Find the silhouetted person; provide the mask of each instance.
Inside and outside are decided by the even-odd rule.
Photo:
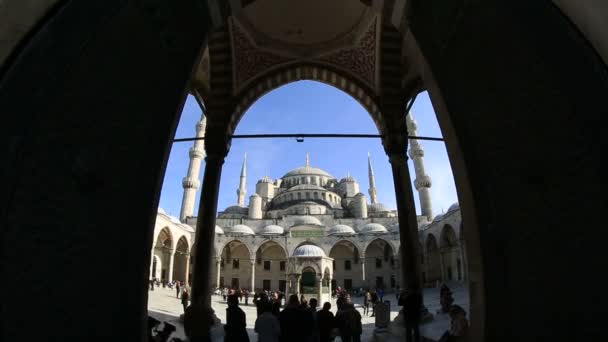
[[[280,312],[279,316],[279,320],[281,328],[281,341],[288,342],[308,342],[312,334],[313,321],[310,313],[300,308],[300,303],[297,295],[294,294],[289,297],[288,302],[283,311]]]
[[[328,302],[324,302],[323,309],[317,312],[317,319],[319,330],[319,338],[320,342],[329,342],[334,340],[334,337],[332,335],[332,329],[336,328],[336,324],[334,315],[330,310],[332,305]]]
[[[244,290],[245,304],[246,305],[248,305],[249,299],[249,292],[248,290]]]
[[[401,297],[398,304],[403,306],[404,323],[406,335],[406,342],[420,342],[419,326],[421,317],[422,301],[422,294],[415,292],[407,292],[399,296]]]
[[[180,292],[180,283],[178,280],[176,283],[176,298],[179,298]]]
[[[258,342],[279,342],[279,339],[281,331],[280,324],[278,319],[272,312],[272,305],[269,301],[263,305],[262,314],[256,319],[255,326],[254,330],[258,333]]]
[[[185,313],[188,306],[189,296],[189,294],[186,288],[184,288],[182,289],[181,298],[181,302],[183,306],[184,312]]]
[[[451,320],[450,325],[450,329],[444,333],[439,342],[452,342],[464,340],[468,329],[468,321],[466,318],[466,314],[465,310],[461,307],[457,305],[452,305],[450,309],[449,314]]]
[[[358,311],[354,308],[353,304],[347,302],[347,303],[342,304],[337,313],[335,318],[337,326],[340,332],[340,337],[343,342],[351,342],[360,340],[360,336],[362,332],[361,321],[361,316]]]
[[[304,310],[309,311],[311,315],[313,320],[313,324],[311,340],[309,341],[314,342],[319,341],[319,331],[318,333],[319,328],[318,323],[317,310],[318,302],[316,298],[311,298],[309,302],[309,306]]]
[[[186,310],[184,317],[184,331],[190,342],[211,342],[210,333],[211,327],[215,324],[214,315],[214,311],[209,307],[205,307],[198,303],[192,303]]]
[[[246,316],[243,310],[238,306],[239,300],[238,295],[234,294],[228,295],[228,307],[226,310],[226,324],[224,325],[225,335],[224,341],[229,342],[248,342],[249,338],[246,329]]]

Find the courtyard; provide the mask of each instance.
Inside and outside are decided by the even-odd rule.
[[[153,291],[149,291],[148,309],[149,315],[161,321],[165,321],[175,325],[177,329],[172,336],[184,338],[183,326],[179,321],[179,316],[183,311],[180,299],[176,298],[176,289],[158,287]],[[430,340],[437,340],[449,326],[449,318],[444,314],[436,314],[440,307],[439,300],[439,288],[427,288],[424,292],[424,302],[430,313],[434,314],[434,320],[421,326],[421,335]],[[373,335],[375,324],[375,318],[370,315],[363,315],[363,297],[354,297],[353,302],[361,314],[363,328],[362,341],[373,341]],[[245,312],[247,320],[247,330],[251,341],[257,341],[257,335],[254,330],[254,326],[256,318],[256,309],[250,298],[249,305],[244,305],[244,301],[240,306]],[[464,286],[454,283],[449,285],[453,293],[454,303],[463,307],[467,312],[469,311],[468,292]],[[226,304],[222,297],[214,295],[212,299],[212,306],[216,315],[222,323],[225,323]],[[384,296],[384,301],[390,301],[390,318],[392,322],[402,307],[397,306],[396,298],[394,293],[389,293]],[[223,328],[219,326],[212,330],[213,341],[223,341]],[[331,311],[335,314],[337,309],[333,298]]]

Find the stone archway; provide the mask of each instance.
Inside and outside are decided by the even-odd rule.
[[[396,287],[395,266],[395,257],[393,247],[390,243],[383,239],[377,238],[367,244],[365,252],[365,277],[369,288],[383,288],[385,291]]]
[[[438,245],[437,240],[433,234],[428,234],[426,240],[425,244],[426,256],[425,269],[427,282],[433,285],[438,281],[442,280],[441,262],[441,258]]]
[[[366,281],[364,259],[361,260],[358,247],[348,240],[339,240],[330,248],[329,257],[333,259],[333,278],[335,285],[348,290],[357,289],[368,286]]]
[[[173,279],[182,282],[187,282],[188,280],[189,267],[190,257],[190,248],[187,240],[185,236],[183,236],[178,239],[175,250],[174,262],[173,271]]]
[[[284,293],[286,289],[287,278],[286,274],[287,268],[287,254],[284,248],[275,241],[270,240],[265,242],[256,249],[255,266],[255,289],[260,289],[272,291],[276,291],[278,290]]]
[[[445,281],[462,281],[464,272],[461,258],[460,247],[453,227],[446,223],[442,229],[440,235],[440,244],[439,244],[442,269],[442,279]]]
[[[160,275],[158,279],[160,281],[169,281],[169,278],[172,277],[173,258],[174,248],[173,237],[171,232],[169,228],[165,227],[166,228],[161,229],[157,236],[155,245],[154,250],[154,255],[159,258],[161,267],[156,273]]]
[[[251,258],[250,251],[246,244],[239,240],[232,240],[225,244],[221,252],[219,275],[219,287],[238,288],[249,289],[252,285],[252,281],[255,281],[253,270],[254,262]]]

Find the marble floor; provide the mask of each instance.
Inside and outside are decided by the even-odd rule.
[[[148,311],[151,316],[162,321],[166,321],[176,326],[175,336],[184,338],[183,326],[179,322],[179,315],[183,313],[181,302],[176,296],[176,291],[168,288],[157,287],[154,291],[149,291]],[[436,314],[439,307],[439,289],[425,289],[424,296],[425,305],[435,317],[433,321],[421,327],[421,334],[431,340],[436,340],[449,326],[449,320],[447,315]],[[363,332],[362,341],[373,341],[375,317],[363,315],[362,297],[356,297],[352,300],[362,316]],[[247,329],[252,342],[257,341],[257,335],[253,329],[257,317],[255,308],[250,301],[249,306],[242,303],[241,307],[245,312],[247,320]],[[468,313],[468,292],[465,287],[450,283],[455,299],[455,304],[461,305]],[[227,306],[221,296],[212,296],[212,306],[217,316],[221,321],[225,323],[225,310]],[[390,301],[390,315],[391,321],[395,318],[402,307],[396,306],[396,299],[394,293],[389,293],[383,298]],[[215,329],[214,334],[214,341],[221,341],[223,334],[222,329]],[[331,311],[335,313],[337,309],[333,300]]]

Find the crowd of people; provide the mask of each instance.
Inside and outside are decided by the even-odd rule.
[[[320,310],[318,310],[318,300],[312,297],[308,302],[304,295],[298,296],[294,294],[286,298],[284,293],[277,291],[259,290],[254,292],[251,304],[256,307],[257,317],[254,328],[260,342],[277,342],[281,341],[296,342],[321,342],[332,341],[338,336],[345,342],[359,342],[362,334],[362,316],[353,304],[351,291],[338,287],[333,291],[332,296],[336,301],[337,311],[335,315],[331,312],[331,303],[325,302]],[[251,293],[248,289],[234,288],[218,288],[213,290],[214,294],[222,297],[228,306],[226,310],[225,341],[249,341],[246,329],[246,314],[238,305],[248,305]],[[423,306],[422,293],[397,291],[395,295],[404,318],[405,342],[420,342],[419,328]],[[450,318],[450,327],[441,338],[439,342],[448,342],[459,341],[465,336],[468,326],[465,309],[453,303],[451,290],[444,284],[440,291],[441,313],[447,313]],[[356,291],[357,295],[363,296],[363,315],[374,317],[376,304],[383,301],[384,293],[383,288]],[[177,298],[181,299],[185,314],[190,307],[190,285],[179,281],[167,282],[159,282],[153,279],[150,283],[151,291],[156,286],[175,288]]]

